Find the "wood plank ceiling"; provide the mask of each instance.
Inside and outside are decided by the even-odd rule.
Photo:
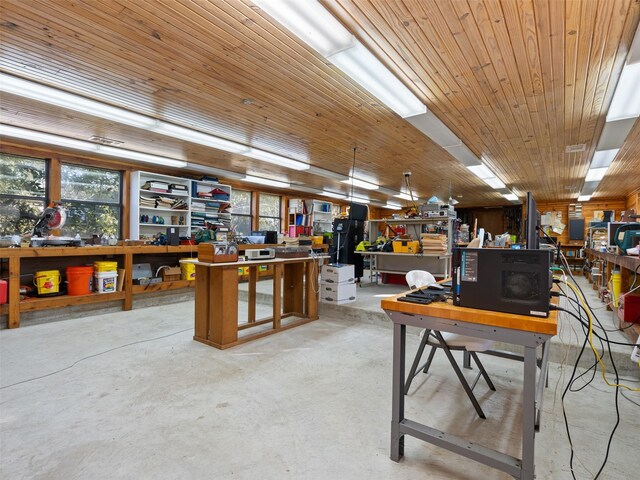
[[[351,171],[353,146],[358,146],[356,169],[382,186],[399,191],[403,182],[402,171],[411,170],[413,187],[424,198],[434,194],[447,198],[450,184],[464,206],[505,204],[502,198],[428,138],[384,106],[262,12],[248,0],[3,0],[0,4],[0,70],[181,125],[222,136],[258,148],[307,160],[314,166],[345,175]],[[529,190],[541,201],[575,200],[600,134],[612,93],[640,17],[639,0],[403,0],[326,0],[323,4],[402,79],[508,186],[521,194]],[[294,172],[250,159],[8,95],[2,95],[1,122],[81,139],[97,135],[124,141],[123,148],[170,156],[243,173],[248,170],[289,179],[312,188],[347,189],[336,181],[307,172]],[[620,197],[638,187],[638,178],[624,173],[640,169],[640,126],[637,122],[619,156],[597,191],[597,197]],[[565,154],[565,146],[586,143],[586,152]],[[384,201],[389,196],[368,191],[371,198]]]

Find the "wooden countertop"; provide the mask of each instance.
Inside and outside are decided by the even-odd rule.
[[[190,253],[197,254],[197,245],[165,246],[141,245],[143,246],[96,246],[74,247],[36,247],[14,248],[0,248],[0,258],[8,258],[17,257],[21,258],[38,257],[53,257],[105,255],[143,254],[166,253]]]
[[[384,310],[462,321],[470,323],[492,326],[551,335],[557,335],[557,311],[551,311],[548,318],[536,317],[462,307],[454,306],[449,299],[447,302],[436,302],[426,305],[397,301],[398,298],[404,296],[406,292],[381,300],[381,306]]]
[[[622,255],[618,255],[606,252],[600,252],[589,248],[588,253],[630,270],[635,271],[640,265],[640,257],[636,256]]]

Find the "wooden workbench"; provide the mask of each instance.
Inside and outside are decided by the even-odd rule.
[[[176,264],[179,257],[195,257],[197,253],[197,245],[185,245],[183,246],[98,246],[74,247],[0,248],[0,260],[8,259],[8,275],[3,271],[3,276],[9,278],[9,287],[8,304],[0,306],[0,315],[8,315],[8,328],[16,328],[20,326],[20,314],[24,312],[66,307],[75,305],[94,304],[120,300],[123,310],[132,310],[134,295],[192,287],[195,282],[186,280],[180,280],[144,286],[132,285],[131,274],[134,257],[147,256],[169,257]],[[85,264],[107,258],[118,260],[119,268],[124,269],[126,273],[123,290],[110,293],[93,293],[86,295],[75,296],[63,295],[54,297],[32,298],[21,300],[19,292],[22,277],[27,276],[36,269],[63,269],[67,266]]]
[[[195,325],[194,340],[221,349],[225,349],[318,319],[318,290],[319,262],[327,256],[283,259],[258,260],[247,262],[212,263],[196,262],[196,280]],[[273,297],[272,316],[265,319],[256,319],[256,296],[257,270],[260,265],[273,265]],[[242,324],[238,324],[238,267],[249,267],[248,322]],[[240,336],[241,331],[271,323],[271,329],[252,334]],[[287,317],[298,317],[284,325],[281,320]]]

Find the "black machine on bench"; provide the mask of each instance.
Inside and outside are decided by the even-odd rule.
[[[553,251],[534,249],[525,250],[505,249],[465,249],[455,248],[453,252],[453,294],[454,305],[530,316],[549,317],[550,291],[552,284],[551,266]]]

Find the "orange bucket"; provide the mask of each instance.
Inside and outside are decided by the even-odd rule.
[[[66,267],[67,287],[67,292],[69,296],[82,295],[86,295],[92,293],[93,281],[93,275],[94,271],[93,266],[72,266]]]

